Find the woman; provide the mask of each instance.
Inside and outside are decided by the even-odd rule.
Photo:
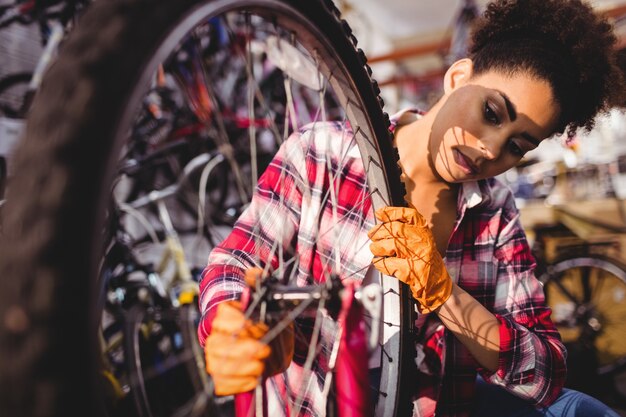
[[[469,56],[452,64],[445,74],[443,97],[426,113],[406,109],[393,118],[394,142],[398,149],[408,208],[388,207],[375,213],[380,223],[374,228],[369,204],[362,209],[365,220],[357,233],[370,237],[374,267],[410,285],[419,312],[415,386],[402,388],[414,393],[414,416],[484,414],[503,398],[493,415],[563,415],[583,411],[585,416],[615,414],[605,406],[586,395],[563,389],[566,373],[566,352],[546,306],[542,288],[533,274],[534,264],[510,190],[492,178],[515,166],[525,154],[555,133],[593,127],[594,116],[621,101],[622,79],[614,57],[615,38],[610,26],[579,0],[499,0],[489,5],[473,36]],[[204,316],[199,331],[201,343],[206,341],[207,370],[213,375],[217,393],[230,394],[251,389],[261,374],[268,376],[296,367],[292,334],[288,330],[267,347],[257,341],[268,329],[250,322],[238,337],[232,337],[232,323],[246,324],[236,302],[237,291],[216,291],[217,286],[243,279],[247,268],[255,267],[242,256],[245,233],[228,239],[212,253],[201,285]],[[276,158],[295,158],[289,140]],[[259,183],[260,190],[271,187],[271,170]],[[314,415],[324,412],[313,404],[302,413]],[[242,225],[262,220],[244,214]],[[256,205],[272,204],[262,201],[257,189]],[[233,257],[243,266],[233,272]],[[489,401],[483,402],[485,386],[489,389]],[[249,269],[249,277],[258,273]],[[242,357],[249,358],[242,367]]]

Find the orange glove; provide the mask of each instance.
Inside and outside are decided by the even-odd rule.
[[[452,289],[452,281],[446,269],[441,256],[437,249],[432,233],[422,215],[415,208],[395,207],[385,207],[376,211],[375,216],[381,223],[372,228],[368,234],[371,240],[370,249],[374,256],[373,264],[381,273],[394,276],[404,283],[408,284],[411,289],[413,297],[418,301],[418,310],[422,313],[428,313],[433,311],[443,304],[450,296]]]
[[[231,395],[249,391],[255,388],[260,381],[260,376],[269,377],[285,371],[288,367],[293,356],[294,348],[294,342],[293,323],[267,344],[259,341],[267,332],[269,328],[265,323],[254,323],[250,320],[246,319],[240,302],[236,301],[228,301],[218,305],[216,315],[212,323],[212,330],[205,343],[206,370],[212,377],[214,382],[216,395]],[[250,283],[250,275],[258,274],[258,270],[254,269],[246,273],[246,281]]]

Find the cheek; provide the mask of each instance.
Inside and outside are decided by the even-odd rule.
[[[462,126],[454,126],[449,129],[444,136],[444,142],[447,146],[451,146],[462,145],[471,146],[475,144],[476,140],[476,130],[471,130],[467,128],[467,123]]]
[[[431,152],[441,158],[450,158],[452,155],[452,148],[461,145],[473,147],[476,146],[477,136],[465,127],[457,125],[458,126],[451,126],[446,130],[437,135],[438,140],[431,141]]]
[[[459,145],[476,146],[477,139],[483,134],[482,117],[480,106],[476,106],[476,100],[470,96],[461,92],[457,92],[452,95],[440,109],[433,123],[429,145],[429,149],[433,162],[440,161],[446,162],[453,156],[451,148]]]
[[[433,131],[434,134],[431,138],[429,145],[430,156],[433,163],[437,166],[441,164],[447,165],[452,155],[449,144],[454,143],[454,139],[457,134],[454,128],[450,128],[446,131],[441,131],[439,132]]]
[[[455,100],[449,100],[441,109],[433,125],[433,132],[440,142],[445,141],[446,145],[463,144],[470,145],[475,142],[476,138],[481,136],[482,122],[482,114],[476,107],[472,101],[466,99],[461,95],[457,95]]]
[[[453,147],[458,144],[467,141],[467,132],[458,127],[449,127],[446,131],[437,132],[436,139],[430,141],[430,157],[435,170],[442,179],[447,182],[455,182],[456,180],[453,173],[455,164],[454,160]]]
[[[521,158],[514,157],[504,155],[506,156],[501,157],[499,161],[490,168],[491,171],[489,176],[496,176],[501,174],[507,171],[516,166],[519,162]]]

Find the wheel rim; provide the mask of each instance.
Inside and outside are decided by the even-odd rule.
[[[195,220],[203,223],[196,234],[181,233],[182,238],[190,237],[206,243],[196,248],[186,247],[186,255],[200,260],[209,247],[223,239],[232,224],[216,224],[215,213],[230,210],[239,215],[247,205],[251,190],[258,177],[254,173],[262,168],[239,158],[243,149],[251,155],[269,156],[258,152],[269,144],[248,141],[246,148],[237,147],[230,141],[232,129],[245,136],[262,138],[271,133],[276,144],[285,140],[288,134],[302,125],[292,122],[294,105],[291,97],[287,97],[282,122],[277,125],[274,121],[276,114],[260,97],[264,92],[255,78],[241,94],[256,101],[260,110],[247,106],[247,116],[236,118],[234,109],[226,109],[222,103],[228,100],[216,88],[223,80],[226,85],[228,71],[220,78],[219,72],[212,71],[217,65],[207,66],[199,48],[204,40],[197,33],[210,33],[214,28],[206,21],[210,18],[214,21],[227,11],[231,2],[223,1],[203,5],[186,17],[162,43],[144,72],[138,85],[147,85],[165,81],[159,88],[169,88],[186,100],[186,114],[198,130],[194,134],[202,137],[202,130],[210,131],[199,150],[210,155],[211,169],[206,165],[193,180],[194,186],[185,185],[188,195],[181,197],[185,190],[177,194],[178,204],[185,200],[189,206],[202,208]],[[305,88],[307,83],[318,89],[309,99],[318,103],[306,111],[313,122],[320,124],[330,120],[339,120],[346,132],[348,123],[359,127],[348,141],[348,148],[361,151],[369,184],[361,190],[359,206],[369,200],[377,207],[391,204],[384,167],[380,160],[380,152],[363,105],[345,86],[350,80],[345,73],[346,69],[339,66],[331,68],[325,60],[313,68],[326,77],[317,86],[314,79],[286,77],[284,95],[292,96],[295,84]],[[324,51],[325,58],[336,59],[320,32],[309,26],[311,32],[320,34],[319,40],[307,39],[308,49],[295,41],[298,34],[292,31],[278,32],[276,21],[284,26],[308,24],[298,13],[285,7],[282,2],[245,2],[246,7],[233,10],[220,24],[230,42],[219,46],[221,52],[232,46],[242,33],[249,36],[254,35],[256,43],[248,41],[246,49],[219,62],[223,67],[237,68],[248,76],[255,71],[254,65],[267,65],[269,60],[254,63],[252,48],[267,48],[262,52],[270,57],[278,49],[287,49],[288,59],[299,55],[315,62],[307,50]],[[397,332],[400,327],[399,288],[397,281],[382,277],[385,290],[383,349],[386,360],[381,360],[383,367],[380,391],[391,400],[397,397],[400,343]],[[129,130],[135,135],[137,124],[146,114],[134,110],[146,102],[145,89],[137,88],[124,114],[128,117],[119,124],[117,136],[127,139]],[[146,229],[145,223],[153,223],[154,212],[138,213],[148,221],[137,224],[137,214],[126,209],[127,218],[124,227],[132,233]],[[211,185],[218,172],[227,173],[228,189],[233,194],[216,194]],[[155,252],[159,234],[157,230],[146,238],[135,236],[136,241],[147,241],[147,249],[136,246],[137,253]],[[393,401],[378,401],[378,415],[392,415],[394,407]],[[339,257],[329,255],[327,276],[341,269]],[[132,204],[134,200],[128,198],[128,189],[115,189],[117,203]],[[122,151],[124,162],[142,157],[125,144]],[[332,117],[324,104],[332,100],[338,104],[340,115]],[[318,238],[332,232],[336,238],[341,233],[334,228],[319,232]],[[355,242],[353,251],[362,252],[367,242]],[[282,264],[278,270],[288,271],[294,265]],[[327,200],[336,198],[330,186]],[[158,188],[162,185],[154,178],[151,187]],[[172,170],[175,177],[183,168],[179,166]],[[232,128],[238,123],[248,126],[244,129]],[[159,147],[160,143],[149,143],[144,149],[154,146]],[[285,249],[276,247],[271,249],[275,254]],[[281,57],[274,56],[274,69],[280,69],[275,62]],[[271,155],[277,148],[263,151]],[[117,177],[117,187],[125,181]],[[338,223],[342,216],[338,214],[334,218]],[[356,275],[362,275],[366,271],[356,271]],[[296,398],[295,409],[301,405]],[[141,198],[141,191],[133,197]],[[222,206],[215,210],[215,202]],[[278,9],[282,14],[272,15]],[[289,45],[299,52],[289,50]],[[214,59],[220,52],[213,52]],[[192,85],[201,91],[193,91]],[[245,181],[246,174],[252,177]],[[185,227],[177,225],[179,231]]]
[[[562,261],[554,265],[550,272],[550,277],[546,282],[546,296],[549,304],[553,310],[552,316],[565,342],[577,342],[584,333],[593,341],[598,363],[598,372],[602,374],[610,372],[626,364],[626,350],[623,346],[622,336],[626,331],[626,324],[624,320],[626,316],[626,273],[621,267],[610,261],[600,258],[589,258],[581,257]]]

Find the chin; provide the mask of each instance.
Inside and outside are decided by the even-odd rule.
[[[458,184],[466,182],[471,182],[480,179],[476,176],[471,175],[464,172],[456,172],[452,173],[452,172],[447,171],[443,173],[438,172],[439,176],[444,182],[452,184]]]

